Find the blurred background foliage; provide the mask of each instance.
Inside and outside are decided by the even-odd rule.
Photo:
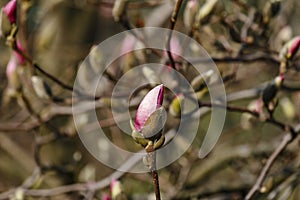
[[[2,105],[0,113],[0,192],[4,192],[21,185],[37,172],[37,176],[26,189],[47,189],[75,183],[91,183],[99,181],[113,173],[114,169],[107,167],[92,157],[82,144],[77,134],[72,115],[63,113],[48,117],[49,110],[57,105],[64,107],[70,107],[71,92],[61,87],[46,76],[33,70],[28,63],[22,66],[22,90],[32,106],[31,113],[19,97],[8,97],[8,82],[5,71],[12,52],[6,44],[4,37],[0,41],[0,88]],[[159,171],[162,194],[167,199],[242,199],[253,184],[271,152],[278,146],[284,133],[275,126],[252,119],[240,113],[228,113],[223,132],[213,151],[204,159],[198,159],[197,153],[210,119],[210,113],[202,117],[197,137],[189,150],[178,160],[167,167]],[[209,15],[202,19],[200,27],[194,37],[206,50],[215,60],[217,65],[223,76],[234,75],[225,85],[228,94],[256,87],[273,79],[278,73],[279,62],[278,53],[284,44],[293,37],[300,34],[299,17],[300,2],[296,0],[282,0],[281,8],[278,14],[270,19],[264,27],[260,27],[266,1],[248,0],[219,0]],[[73,85],[78,68],[93,46],[125,29],[124,24],[115,22],[112,15],[113,1],[89,0],[23,0],[18,2],[18,21],[19,31],[17,36],[21,41],[28,56],[44,70],[68,85]],[[300,199],[299,168],[300,161],[298,140],[292,143],[280,156],[264,182],[264,190],[254,199]],[[129,1],[127,12],[128,20],[133,27],[153,26],[168,27],[175,0]],[[276,119],[292,125],[299,125],[300,113],[300,91],[282,91],[279,96],[279,105],[275,112]],[[150,174],[124,174],[121,178],[124,190],[129,199],[150,199],[154,193]],[[102,193],[110,193],[108,185],[103,189],[97,190],[91,198],[84,192],[78,191],[46,197],[23,196],[19,198],[16,192],[10,195],[10,199],[102,199]],[[49,84],[54,95],[65,101],[61,102],[40,99],[35,93],[31,85],[27,83],[33,73],[37,73]],[[124,136],[118,128],[107,122],[107,136],[120,147],[133,145],[130,137]],[[296,56],[294,60],[295,65],[286,73],[286,80],[299,85],[300,56]],[[184,0],[175,29],[186,34],[191,34],[191,30],[184,25],[183,16],[188,2]],[[117,80],[125,70],[119,66],[128,64],[128,58],[117,60],[117,67],[110,72]],[[96,111],[100,120],[111,118],[111,111],[107,106]],[[227,61],[226,57],[260,56],[266,59],[231,61]],[[261,98],[257,95],[251,98],[246,98],[233,103],[238,106],[247,107],[253,100]],[[114,82],[107,78],[103,94],[113,88]],[[178,119],[172,118],[167,123],[167,130],[178,125]],[[252,19],[245,37],[241,33],[249,19]],[[270,198],[270,191],[276,191],[276,197]],[[40,115],[43,120],[42,124],[33,113]],[[0,7],[4,6],[8,1],[0,0]],[[205,4],[205,0],[198,0],[200,7]],[[139,146],[128,147],[139,151]],[[25,10],[25,23],[21,20]],[[193,78],[193,74],[185,74],[185,76]]]

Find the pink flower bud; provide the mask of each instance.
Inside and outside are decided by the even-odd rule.
[[[17,4],[17,0],[11,0],[11,1],[7,3],[3,9],[3,11],[7,16],[9,19],[11,23],[12,24],[16,22],[16,14]]]
[[[111,196],[112,200],[119,200],[117,199],[123,200],[127,199],[123,191],[123,187],[120,181],[113,179],[110,186],[111,192]]]
[[[297,52],[300,46],[300,36],[296,36],[290,40],[281,48],[279,56],[280,60],[285,62],[293,58]]]
[[[7,65],[6,72],[7,79],[9,79],[11,76],[16,70],[18,64],[17,63],[16,58],[12,56],[9,61]]]
[[[147,120],[151,115],[153,113],[159,108],[162,106],[163,98],[163,94],[164,88],[162,84],[155,87],[147,93],[147,94],[143,99],[138,108],[136,115],[135,123],[134,126],[137,131],[141,131],[145,124]]]
[[[289,45],[291,45],[288,51],[288,53],[287,57],[290,58],[294,56],[299,48],[300,44],[300,36],[298,36],[296,37],[291,40],[291,44]]]
[[[198,9],[198,1],[196,0],[192,0],[188,1],[188,2],[184,11],[183,18],[184,25],[188,28],[191,28],[194,21],[194,19]]]
[[[17,58],[19,64],[24,64],[25,62],[25,58],[19,53],[15,51],[15,55]],[[16,42],[17,48],[19,51],[24,51],[24,49],[21,43],[19,43],[21,42],[17,40]]]

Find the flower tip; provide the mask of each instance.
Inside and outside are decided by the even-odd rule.
[[[159,88],[159,92],[157,101],[157,105],[162,106],[163,100],[163,96],[164,88],[163,84],[159,84],[161,85],[155,86]]]

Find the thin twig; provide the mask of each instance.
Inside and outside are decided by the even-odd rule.
[[[135,154],[131,157],[113,173],[107,177],[97,182],[91,183],[82,183],[66,185],[53,188],[43,189],[24,189],[24,194],[26,195],[39,197],[54,196],[66,193],[78,191],[97,190],[102,189],[110,185],[112,179],[118,179],[121,177],[141,160],[143,157],[144,150],[142,150]],[[8,197],[9,197],[17,191],[17,188],[4,192],[0,194],[0,200],[4,199],[8,199]],[[176,131],[175,129],[172,129],[167,132],[166,137],[166,143],[172,139],[175,135]]]
[[[171,40],[174,28],[175,28],[175,26],[179,12],[179,10],[183,1],[181,0],[177,0],[175,7],[170,20],[170,31],[168,36],[166,45],[168,57],[169,57],[170,63],[173,69],[175,69],[175,63],[174,59],[172,55],[171,46]]]
[[[161,199],[160,194],[159,180],[158,173],[156,167],[156,150],[155,152],[153,144],[149,146],[150,147],[146,149],[148,155],[148,159],[150,163],[149,162],[150,166],[149,167],[152,175],[154,187],[155,197],[156,195],[156,200],[160,200]]]
[[[54,76],[50,74],[41,68],[38,64],[34,63],[34,61],[27,55],[21,50],[17,47],[16,42],[16,40],[12,46],[13,50],[15,51],[23,57],[27,62],[41,73],[51,80],[56,83],[63,88],[67,90],[77,92],[75,93],[81,94],[82,92],[75,89],[73,87],[66,84],[61,81]]]
[[[263,53],[259,54],[249,55],[240,55],[232,57],[233,56],[217,57],[212,57],[211,59],[203,58],[193,58],[187,59],[193,63],[200,63],[211,62],[213,61],[219,63],[232,63],[237,62],[250,63],[260,61],[267,61],[272,63],[278,65],[281,63],[271,55]]]
[[[266,177],[270,169],[274,162],[278,157],[285,149],[290,142],[293,141],[293,136],[290,132],[289,134],[285,134],[283,138],[281,143],[279,145],[271,155],[268,159],[259,176],[256,182],[248,193],[245,198],[245,200],[250,200],[253,196],[260,188],[262,183]]]

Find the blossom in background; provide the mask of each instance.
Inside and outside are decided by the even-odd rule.
[[[20,52],[14,51],[15,56],[17,57],[18,63],[22,65],[23,64],[25,63],[25,59],[24,56],[19,53]],[[18,40],[16,41],[17,49],[22,52],[24,51],[24,49],[20,41]]]
[[[166,49],[169,51],[170,51],[173,58],[174,60],[175,58],[175,60],[179,58],[182,53],[183,50],[182,49],[180,42],[178,38],[173,36],[170,41],[170,49]],[[165,51],[165,56],[168,57],[167,51],[166,53]]]
[[[11,32],[13,28],[13,26],[16,22],[16,17],[17,1],[15,0],[13,0],[9,2],[1,9],[0,14],[0,35],[1,37],[4,36],[6,37],[11,34]]]
[[[3,13],[6,14],[6,15],[8,18],[11,24],[17,23],[16,22],[16,16],[17,4],[17,0],[12,0],[8,2],[3,8]]]
[[[13,56],[12,55],[7,65],[6,70],[6,76],[8,80],[11,76],[12,77],[16,70],[18,64],[16,58]]]
[[[120,181],[113,179],[111,182],[110,186],[111,192],[111,199],[114,200],[127,200],[127,198],[124,192],[123,186],[122,185]]]
[[[106,194],[103,194],[101,199],[104,200],[111,200],[111,199],[110,195],[109,195],[105,193]]]
[[[197,0],[191,0],[189,1],[188,1],[184,11],[183,18],[184,25],[188,28],[191,28],[194,22],[194,19],[196,14],[199,7],[198,2]]]

